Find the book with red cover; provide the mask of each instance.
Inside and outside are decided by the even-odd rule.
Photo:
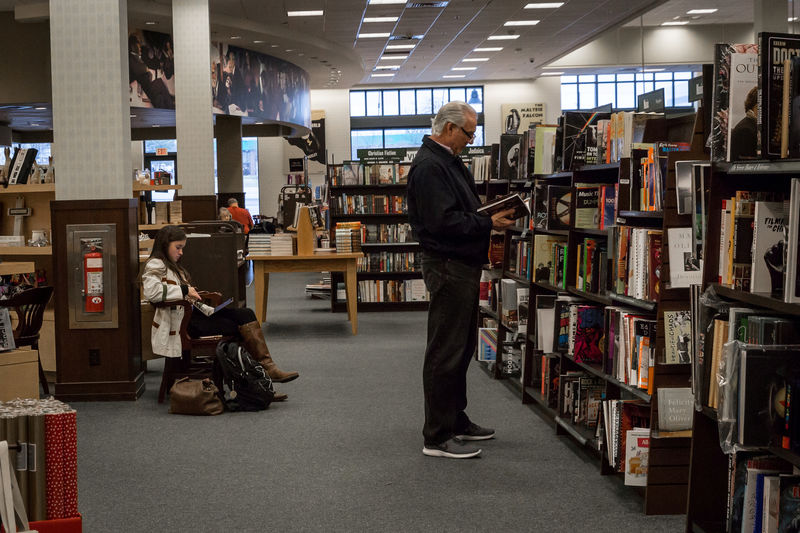
[[[603,308],[598,306],[590,305],[582,305],[578,307],[577,318],[577,326],[575,334],[574,349],[574,358],[576,362],[599,365],[603,363],[603,354],[601,346],[601,340],[603,336],[604,322]]]

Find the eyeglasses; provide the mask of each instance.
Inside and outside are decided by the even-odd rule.
[[[459,127],[461,130],[470,140],[474,138],[475,136],[476,131],[470,132],[468,131],[463,128],[464,127],[459,126]]]

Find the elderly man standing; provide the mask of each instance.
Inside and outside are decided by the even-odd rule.
[[[423,250],[422,268],[424,281],[430,293],[428,317],[427,344],[423,368],[423,384],[425,404],[424,444],[423,453],[428,456],[454,458],[467,458],[479,456],[482,450],[466,442],[494,438],[495,430],[481,427],[471,421],[466,414],[466,373],[477,343],[478,298],[481,266],[487,262],[490,234],[492,229],[502,230],[514,223],[507,218],[514,210],[501,211],[491,216],[476,213],[480,203],[473,176],[457,155],[476,138],[477,114],[467,103],[454,101],[442,106],[433,121],[431,135],[425,137],[408,173],[408,205],[409,221]]]

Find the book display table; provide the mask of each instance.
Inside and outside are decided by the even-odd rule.
[[[250,255],[245,259],[253,261],[254,271],[255,312],[258,319],[262,324],[266,321],[269,284],[269,273],[274,272],[315,272],[328,271],[345,273],[345,284],[347,299],[347,316],[351,323],[353,336],[357,334],[357,296],[356,265],[357,259],[363,257],[363,253],[327,253],[312,255],[284,256]]]

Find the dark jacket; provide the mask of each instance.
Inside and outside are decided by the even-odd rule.
[[[426,136],[412,163],[408,179],[408,207],[409,221],[424,251],[437,255],[460,260],[471,265],[481,265],[488,262],[489,238],[492,226],[491,217],[476,213],[476,209],[481,205],[473,177],[460,158],[451,154],[436,142]]]

